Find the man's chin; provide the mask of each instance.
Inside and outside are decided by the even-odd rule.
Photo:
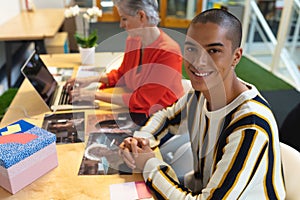
[[[207,85],[203,83],[199,83],[197,82],[195,83],[191,82],[192,84],[193,89],[200,92],[208,91],[208,89]]]

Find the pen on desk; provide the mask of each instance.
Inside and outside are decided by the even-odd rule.
[[[110,144],[110,147],[114,144],[115,140],[114,138]]]

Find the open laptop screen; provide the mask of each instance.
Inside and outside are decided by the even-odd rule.
[[[23,66],[21,70],[23,74],[31,83],[37,91],[49,107],[57,86],[57,83],[53,76],[49,71],[44,63],[39,56],[34,50],[33,52],[29,57]]]

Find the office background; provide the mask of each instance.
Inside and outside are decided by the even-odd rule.
[[[269,80],[270,86],[267,90],[264,86],[261,90],[272,106],[280,125],[287,114],[300,100],[299,92],[292,87],[294,85],[287,84],[287,87],[278,87],[280,80],[264,69],[256,63],[248,60],[250,59],[244,59],[242,65],[250,65],[256,67],[255,73],[251,74],[254,70],[248,72],[238,68],[238,73],[242,78],[249,79],[255,83],[262,85],[265,83],[257,83],[266,77],[265,74],[271,77]],[[124,42],[126,35],[120,27],[118,22],[98,22],[90,25],[90,30],[98,29],[99,43],[101,44],[109,42],[109,45],[99,45],[96,51],[123,51],[124,47]],[[16,15],[25,8],[23,0],[12,0],[5,3],[1,0],[3,3],[0,9],[0,24],[5,22],[9,19]],[[34,0],[35,6],[38,8],[63,8],[64,6],[74,2],[63,0],[54,0],[50,1],[44,0]],[[4,82],[5,72],[3,69],[5,64],[5,54],[3,42],[0,42],[0,66],[1,82]],[[186,29],[181,27],[164,27],[165,29],[171,36],[173,32],[184,34]],[[77,1],[83,6],[89,7],[99,1],[85,0],[87,1]],[[113,39],[107,40],[106,39],[122,32],[122,37],[116,37],[116,40]],[[274,22],[272,28],[273,31],[278,32],[278,23]],[[1,94],[8,89],[1,83],[0,88],[0,94]],[[17,88],[22,81],[22,75],[19,80],[13,85]],[[241,17],[242,12],[240,10],[233,10]],[[265,8],[265,14],[268,15],[268,8]],[[76,51],[70,49],[71,53]],[[181,46],[182,44],[178,38],[178,40]],[[101,48],[103,46],[107,47],[105,49]],[[286,105],[288,106],[281,106]]]

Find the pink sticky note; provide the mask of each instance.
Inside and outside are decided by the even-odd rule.
[[[139,199],[142,199],[151,198],[152,196],[150,192],[145,183],[146,182],[141,181],[139,182],[135,182],[136,189],[138,194]]]

